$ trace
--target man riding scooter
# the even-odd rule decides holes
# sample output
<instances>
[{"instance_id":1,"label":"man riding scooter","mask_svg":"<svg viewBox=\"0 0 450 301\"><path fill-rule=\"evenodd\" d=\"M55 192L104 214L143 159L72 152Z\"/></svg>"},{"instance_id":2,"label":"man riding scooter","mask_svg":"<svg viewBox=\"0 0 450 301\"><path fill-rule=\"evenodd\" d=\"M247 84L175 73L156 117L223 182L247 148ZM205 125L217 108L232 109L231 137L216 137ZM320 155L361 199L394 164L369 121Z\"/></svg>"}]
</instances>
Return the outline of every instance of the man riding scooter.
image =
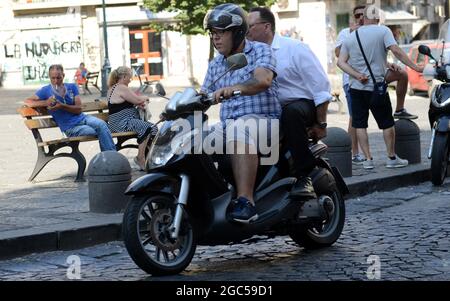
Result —
<instances>
[{"instance_id":1,"label":"man riding scooter","mask_svg":"<svg viewBox=\"0 0 450 301\"><path fill-rule=\"evenodd\" d=\"M258 123L263 120L269 124L280 117L281 110L277 97L277 87L275 67L275 59L269 46L262 43L247 41L245 37L248 30L246 14L242 8L234 4L220 4L209 11L204 20L204 27L208 32L215 48L220 53L209 64L207 73L201 91L208 93L214 92L217 103L223 101L220 112L221 124L215 128L217 134L223 136L223 129L232 122L254 120ZM233 209L229 216L236 221L247 223L254 221L258 218L253 196L256 177L259 163L258 154L257 139L261 130L266 130L258 126L258 133L253 133L244 127L237 127L237 134L226 137L227 149L232 149L231 162L234 177L237 189L237 198ZM244 68L230 73L219 79L227 68L225 58L236 53L244 53L248 61L248 65ZM240 91L240 96L232 97L235 91ZM245 150L244 154L236 154L238 150Z\"/></svg>"},{"instance_id":2,"label":"man riding scooter","mask_svg":"<svg viewBox=\"0 0 450 301\"><path fill-rule=\"evenodd\" d=\"M265 236L269 237L289 235L295 243L304 248L316 249L331 246L340 236L345 223L345 205L343 196L348 194L348 189L337 169L330 166L323 156L328 148L323 144L311 145L316 165L310 175L317 198L293 198L290 194L297 179L292 177L289 151L284 148L278 157L279 144L268 146L267 141L278 142L278 129L271 125L278 125L279 106L277 102L273 56L268 45L244 40L247 29L244 12L234 4L223 4L209 12L204 26L209 29L215 46L220 54L209 66L208 73L201 94L191 87L176 93L171 97L162 114L165 119L155 139L148 156L148 173L134 181L124 193L131 197L123 216L123 231L124 243L131 258L141 269L153 275L172 275L182 272L190 263L198 245L210 246L246 242L254 236ZM226 99L222 104L221 117L222 121L215 131L209 131L207 125L209 108L222 100ZM260 127L231 127L233 132L229 133L229 124L241 120L255 122ZM225 155L219 151L223 150L224 133L226 133L227 148ZM246 150L236 154L235 146L244 146ZM264 136L270 122L270 139ZM265 155L269 149L272 160L267 161ZM226 159L231 154L231 169ZM259 147L261 167L256 153ZM254 200L258 204L256 209L250 202ZM214 134L218 139L211 139Z\"/></svg>"}]
</instances>

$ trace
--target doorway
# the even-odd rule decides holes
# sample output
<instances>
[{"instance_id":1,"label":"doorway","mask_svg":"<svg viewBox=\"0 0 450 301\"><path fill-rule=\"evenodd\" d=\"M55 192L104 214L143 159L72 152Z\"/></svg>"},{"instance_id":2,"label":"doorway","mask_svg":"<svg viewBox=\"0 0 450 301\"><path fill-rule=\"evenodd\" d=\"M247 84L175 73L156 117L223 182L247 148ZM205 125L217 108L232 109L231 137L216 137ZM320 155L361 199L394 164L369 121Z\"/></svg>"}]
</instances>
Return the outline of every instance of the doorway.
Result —
<instances>
[{"instance_id":1,"label":"doorway","mask_svg":"<svg viewBox=\"0 0 450 301\"><path fill-rule=\"evenodd\" d=\"M130 41L130 53L131 65L144 80L152 81L161 79L163 76L163 69L161 51L161 34L153 30L130 29L129 33Z\"/></svg>"}]
</instances>

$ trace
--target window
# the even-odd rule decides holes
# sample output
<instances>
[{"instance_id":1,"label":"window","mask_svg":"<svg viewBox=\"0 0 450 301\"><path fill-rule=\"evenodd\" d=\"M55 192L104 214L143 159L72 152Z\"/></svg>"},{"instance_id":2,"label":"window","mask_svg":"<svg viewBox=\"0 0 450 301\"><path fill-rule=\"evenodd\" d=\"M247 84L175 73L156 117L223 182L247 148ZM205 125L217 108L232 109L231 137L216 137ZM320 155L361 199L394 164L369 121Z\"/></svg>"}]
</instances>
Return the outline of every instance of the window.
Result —
<instances>
[{"instance_id":1,"label":"window","mask_svg":"<svg viewBox=\"0 0 450 301\"><path fill-rule=\"evenodd\" d=\"M142 41L143 37L142 33L136 32L137 33L130 34L130 52L133 53L141 53L143 52L143 48Z\"/></svg>"},{"instance_id":2,"label":"window","mask_svg":"<svg viewBox=\"0 0 450 301\"><path fill-rule=\"evenodd\" d=\"M339 33L342 29L349 27L349 13L344 13L346 14L337 14L336 17L336 25L337 31L335 32Z\"/></svg>"}]
</instances>

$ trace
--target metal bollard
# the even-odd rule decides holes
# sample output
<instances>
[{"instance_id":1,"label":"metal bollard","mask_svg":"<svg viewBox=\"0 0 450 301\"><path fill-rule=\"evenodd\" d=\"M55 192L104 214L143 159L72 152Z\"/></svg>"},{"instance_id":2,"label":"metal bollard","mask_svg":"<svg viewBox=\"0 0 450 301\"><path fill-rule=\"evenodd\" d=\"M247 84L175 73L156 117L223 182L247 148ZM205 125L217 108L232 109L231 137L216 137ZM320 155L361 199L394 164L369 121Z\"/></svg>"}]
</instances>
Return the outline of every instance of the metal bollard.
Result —
<instances>
[{"instance_id":1,"label":"metal bollard","mask_svg":"<svg viewBox=\"0 0 450 301\"><path fill-rule=\"evenodd\" d=\"M105 151L96 155L90 162L88 168L89 207L91 212L100 213L118 213L123 212L130 197L125 195L124 192L131 182L131 168L127 158L118 152L114 151Z\"/></svg>"},{"instance_id":2,"label":"metal bollard","mask_svg":"<svg viewBox=\"0 0 450 301\"><path fill-rule=\"evenodd\" d=\"M395 122L395 151L397 155L401 158L408 160L410 164L415 164L421 162L421 152L420 131L419 127L413 121L404 119L400 119Z\"/></svg>"},{"instance_id":3,"label":"metal bollard","mask_svg":"<svg viewBox=\"0 0 450 301\"><path fill-rule=\"evenodd\" d=\"M336 166L339 170L343 177L352 177L352 164L351 143L351 139L348 133L344 130L340 128L336 127L331 127L327 129L327 136L321 141L328 146L328 149L326 157L328 158L331 165Z\"/></svg>"}]
</instances>

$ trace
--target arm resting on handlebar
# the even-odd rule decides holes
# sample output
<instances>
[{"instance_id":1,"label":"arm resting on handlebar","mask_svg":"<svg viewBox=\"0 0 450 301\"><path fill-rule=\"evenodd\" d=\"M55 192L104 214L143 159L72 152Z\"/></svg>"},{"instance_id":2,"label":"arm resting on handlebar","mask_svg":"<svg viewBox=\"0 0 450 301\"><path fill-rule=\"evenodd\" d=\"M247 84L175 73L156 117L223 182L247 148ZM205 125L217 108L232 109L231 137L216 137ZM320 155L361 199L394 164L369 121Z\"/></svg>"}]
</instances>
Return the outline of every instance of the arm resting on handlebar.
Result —
<instances>
[{"instance_id":1,"label":"arm resting on handlebar","mask_svg":"<svg viewBox=\"0 0 450 301\"><path fill-rule=\"evenodd\" d=\"M241 84L234 85L229 87L221 88L215 92L215 102L220 102L221 101L220 97L227 99L233 96L233 91L241 91L241 95L254 95L266 90L271 86L274 77L274 73L272 70L265 68L256 68L253 73L253 77L247 81Z\"/></svg>"},{"instance_id":2,"label":"arm resting on handlebar","mask_svg":"<svg viewBox=\"0 0 450 301\"><path fill-rule=\"evenodd\" d=\"M395 57L401 61L403 63L414 70L421 73L423 71L423 67L420 67L413 63L409 58L405 52L397 45L393 45L388 48L390 50L391 50Z\"/></svg>"}]
</instances>

